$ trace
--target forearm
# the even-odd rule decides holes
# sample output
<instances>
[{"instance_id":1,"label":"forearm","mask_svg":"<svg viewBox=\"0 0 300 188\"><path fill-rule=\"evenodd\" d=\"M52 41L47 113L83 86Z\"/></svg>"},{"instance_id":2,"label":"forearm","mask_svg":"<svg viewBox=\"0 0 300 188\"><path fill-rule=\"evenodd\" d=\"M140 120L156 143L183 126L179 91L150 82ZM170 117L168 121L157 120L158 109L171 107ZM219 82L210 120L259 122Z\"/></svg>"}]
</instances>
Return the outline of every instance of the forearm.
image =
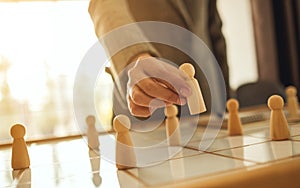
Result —
<instances>
[{"instance_id":1,"label":"forearm","mask_svg":"<svg viewBox=\"0 0 300 188\"><path fill-rule=\"evenodd\" d=\"M127 6L127 0L91 0L89 8L89 12L93 21L95 28L96 34L101 42L105 48L107 53L112 58L113 68L113 73L119 74L127 65L131 63L134 58L138 55L144 53L148 53L153 55L158 56L158 53L150 43L142 43L137 41L148 41L140 29L135 23L135 21L130 12ZM132 24L128 29L126 28L125 32L117 29L128 24Z\"/></svg>"}]
</instances>

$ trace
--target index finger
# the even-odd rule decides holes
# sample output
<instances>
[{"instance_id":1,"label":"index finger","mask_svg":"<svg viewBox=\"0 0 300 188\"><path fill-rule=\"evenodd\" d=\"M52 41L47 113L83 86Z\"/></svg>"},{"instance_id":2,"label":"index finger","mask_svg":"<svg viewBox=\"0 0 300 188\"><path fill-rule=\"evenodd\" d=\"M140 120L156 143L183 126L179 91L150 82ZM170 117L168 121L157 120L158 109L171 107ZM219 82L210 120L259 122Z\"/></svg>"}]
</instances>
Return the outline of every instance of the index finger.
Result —
<instances>
[{"instance_id":1,"label":"index finger","mask_svg":"<svg viewBox=\"0 0 300 188\"><path fill-rule=\"evenodd\" d=\"M189 81L189 77L183 72L175 67L171 65L166 63L163 69L160 69L157 74L155 78L158 81L162 83L175 92L185 97L188 97L191 93L191 89L187 82L188 79Z\"/></svg>"}]
</instances>

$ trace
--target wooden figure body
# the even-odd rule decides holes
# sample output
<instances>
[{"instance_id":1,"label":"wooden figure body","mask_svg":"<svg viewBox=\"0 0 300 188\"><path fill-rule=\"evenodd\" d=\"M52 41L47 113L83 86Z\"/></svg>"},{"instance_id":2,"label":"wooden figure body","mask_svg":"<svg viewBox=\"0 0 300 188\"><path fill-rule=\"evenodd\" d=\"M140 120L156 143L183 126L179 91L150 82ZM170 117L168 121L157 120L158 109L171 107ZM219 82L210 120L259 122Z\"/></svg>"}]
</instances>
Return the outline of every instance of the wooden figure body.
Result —
<instances>
[{"instance_id":1,"label":"wooden figure body","mask_svg":"<svg viewBox=\"0 0 300 188\"><path fill-rule=\"evenodd\" d=\"M288 86L286 90L287 102L287 108L289 113L289 117L294 118L298 116L299 107L297 95L297 91L295 87L293 86L289 86L289 88Z\"/></svg>"},{"instance_id":2,"label":"wooden figure body","mask_svg":"<svg viewBox=\"0 0 300 188\"><path fill-rule=\"evenodd\" d=\"M14 138L12 146L12 158L11 163L12 167L14 170L18 170L22 169L29 168L30 164L30 161L28 153L27 146L23 137L25 136L26 131L24 126L20 124L14 124L16 125L12 126L10 132L12 137Z\"/></svg>"},{"instance_id":3,"label":"wooden figure body","mask_svg":"<svg viewBox=\"0 0 300 188\"><path fill-rule=\"evenodd\" d=\"M87 116L86 120L87 128L87 134L88 144L89 148L97 150L99 150L100 143L99 142L98 133L95 127L95 121L96 123L95 117L90 115L91 116Z\"/></svg>"},{"instance_id":4,"label":"wooden figure body","mask_svg":"<svg viewBox=\"0 0 300 188\"><path fill-rule=\"evenodd\" d=\"M242 135L242 125L239 116L238 112L239 106L239 104L237 100L235 99L229 99L227 102L227 108L229 113L228 116L228 121L227 125L228 133L229 136Z\"/></svg>"},{"instance_id":5,"label":"wooden figure body","mask_svg":"<svg viewBox=\"0 0 300 188\"><path fill-rule=\"evenodd\" d=\"M287 120L283 112L284 101L283 100L279 95L272 95L268 100L268 105L271 110L270 121L270 136L272 140L284 140L289 139L290 135L289 131L288 124Z\"/></svg>"},{"instance_id":6,"label":"wooden figure body","mask_svg":"<svg viewBox=\"0 0 300 188\"><path fill-rule=\"evenodd\" d=\"M166 135L168 140L168 144L171 146L180 146L181 144L181 138L179 124L178 118L176 116L178 112L178 110L176 106L174 105L170 105L172 106L167 106L165 109L165 113L166 117L167 117L165 121L166 131Z\"/></svg>"},{"instance_id":7,"label":"wooden figure body","mask_svg":"<svg viewBox=\"0 0 300 188\"><path fill-rule=\"evenodd\" d=\"M116 164L117 168L121 170L131 168L136 166L136 157L134 151L133 144L130 136L129 131L131 125L130 121L128 117L124 115L119 115L114 118L113 123L114 128L116 132Z\"/></svg>"},{"instance_id":8,"label":"wooden figure body","mask_svg":"<svg viewBox=\"0 0 300 188\"><path fill-rule=\"evenodd\" d=\"M178 68L187 74L190 79L190 80L187 81L190 87L192 92L190 96L188 98L187 96L187 101L189 109L191 115L193 115L205 112L206 110L206 108L202 93L198 82L197 79L194 78L195 72L195 70L193 66L192 65L188 63L184 63Z\"/></svg>"}]
</instances>

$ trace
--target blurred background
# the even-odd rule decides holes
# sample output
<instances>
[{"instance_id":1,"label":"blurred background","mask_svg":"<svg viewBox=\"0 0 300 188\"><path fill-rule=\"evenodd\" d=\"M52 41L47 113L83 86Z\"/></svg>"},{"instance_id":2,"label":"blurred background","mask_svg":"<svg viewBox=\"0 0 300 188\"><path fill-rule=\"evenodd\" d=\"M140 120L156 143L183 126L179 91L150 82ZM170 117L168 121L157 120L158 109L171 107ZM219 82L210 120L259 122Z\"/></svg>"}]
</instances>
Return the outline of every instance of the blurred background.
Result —
<instances>
[{"instance_id":1,"label":"blurred background","mask_svg":"<svg viewBox=\"0 0 300 188\"><path fill-rule=\"evenodd\" d=\"M32 139L48 138L55 136L61 136L79 134L79 130L76 124L73 112L73 83L77 68L86 53L93 44L97 41L91 20L87 11L89 1L5 1L0 2L0 121L0 142L6 142L10 140L9 129L12 124L17 123L24 123L27 127L27 138ZM105 99L98 102L99 111L104 125L110 125L111 109L111 104L109 99L111 94L111 81L109 75L101 74L98 89L103 90L96 97L96 99ZM83 91L85 86L82 86Z\"/></svg>"},{"instance_id":2,"label":"blurred background","mask_svg":"<svg viewBox=\"0 0 300 188\"><path fill-rule=\"evenodd\" d=\"M0 144L10 142L9 127L15 123L24 123L27 127L27 139L31 140L80 134L80 130L76 124L73 112L73 84L77 69L85 54L97 40L92 22L88 13L89 0L25 0L21 1L11 0L0 0ZM268 0L262 2L258 0L218 0L218 8L223 21L223 32L226 37L231 87L235 91L244 84L256 82L262 79L282 84L286 86L292 84L299 87L299 59L297 55L299 51L299 1L287 0L288 1ZM97 110L99 119L97 126L103 126L106 131L111 129L110 123L112 115L112 80L108 74L99 72L99 77L95 89L95 106ZM283 25L291 16L298 25ZM283 37L287 37L289 49L285 45L285 41ZM284 50L285 54L281 55L277 52ZM284 30L285 26L291 30ZM86 89L83 83L82 90ZM103 50L101 54L105 55Z\"/></svg>"}]
</instances>

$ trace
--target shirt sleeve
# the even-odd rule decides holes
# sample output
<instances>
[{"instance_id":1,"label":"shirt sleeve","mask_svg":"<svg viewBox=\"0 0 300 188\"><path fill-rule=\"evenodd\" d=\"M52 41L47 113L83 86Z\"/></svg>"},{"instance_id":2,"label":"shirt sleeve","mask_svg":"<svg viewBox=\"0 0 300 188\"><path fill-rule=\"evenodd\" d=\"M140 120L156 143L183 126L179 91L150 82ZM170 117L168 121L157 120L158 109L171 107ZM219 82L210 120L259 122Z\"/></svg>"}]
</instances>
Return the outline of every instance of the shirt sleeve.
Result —
<instances>
[{"instance_id":1,"label":"shirt sleeve","mask_svg":"<svg viewBox=\"0 0 300 188\"><path fill-rule=\"evenodd\" d=\"M148 41L139 27L135 23L135 21L129 10L126 0L91 0L89 7L89 12L95 27L95 31L98 38L108 54L112 61L112 72L114 77L118 74L138 55L144 53L149 53L155 56L159 56L159 54L153 46L148 42L139 43L131 45L126 46L126 44L130 44L133 41ZM128 30L119 32L118 28L127 24L131 24Z\"/></svg>"}]
</instances>

